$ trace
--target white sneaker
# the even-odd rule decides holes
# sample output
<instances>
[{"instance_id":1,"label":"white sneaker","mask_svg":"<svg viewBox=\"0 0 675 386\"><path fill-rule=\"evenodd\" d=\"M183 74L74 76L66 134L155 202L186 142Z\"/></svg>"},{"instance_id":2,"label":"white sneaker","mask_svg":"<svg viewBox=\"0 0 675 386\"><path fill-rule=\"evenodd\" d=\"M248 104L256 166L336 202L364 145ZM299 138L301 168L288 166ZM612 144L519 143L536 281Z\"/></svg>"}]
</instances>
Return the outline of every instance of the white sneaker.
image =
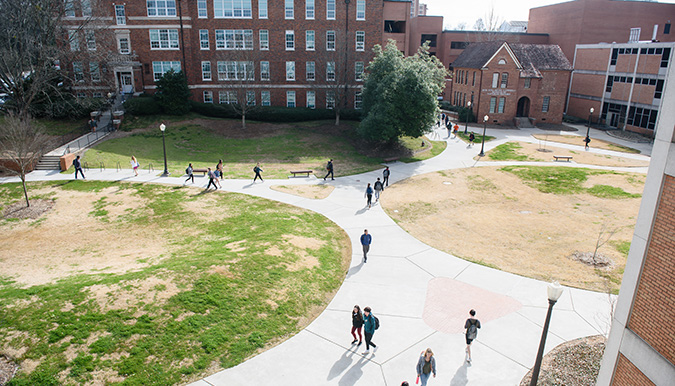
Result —
<instances>
[{"instance_id":1,"label":"white sneaker","mask_svg":"<svg viewBox=\"0 0 675 386\"><path fill-rule=\"evenodd\" d=\"M376 346L373 351L374 352L376 352L377 351L379 346Z\"/></svg>"},{"instance_id":2,"label":"white sneaker","mask_svg":"<svg viewBox=\"0 0 675 386\"><path fill-rule=\"evenodd\" d=\"M370 353L369 350L367 350L363 352L362 355L364 355L364 356L369 354Z\"/></svg>"}]
</instances>

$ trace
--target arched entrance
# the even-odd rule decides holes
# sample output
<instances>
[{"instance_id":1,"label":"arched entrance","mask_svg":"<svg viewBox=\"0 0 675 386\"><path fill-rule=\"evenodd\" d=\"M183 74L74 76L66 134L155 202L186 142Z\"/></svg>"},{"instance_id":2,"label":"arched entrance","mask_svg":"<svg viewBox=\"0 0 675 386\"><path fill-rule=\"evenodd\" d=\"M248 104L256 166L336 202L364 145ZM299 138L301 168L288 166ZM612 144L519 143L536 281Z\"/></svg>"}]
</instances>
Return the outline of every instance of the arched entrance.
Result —
<instances>
[{"instance_id":1,"label":"arched entrance","mask_svg":"<svg viewBox=\"0 0 675 386\"><path fill-rule=\"evenodd\" d=\"M530 101L528 97L521 97L518 101L517 107L517 111L516 116L519 117L528 117L529 115Z\"/></svg>"}]
</instances>

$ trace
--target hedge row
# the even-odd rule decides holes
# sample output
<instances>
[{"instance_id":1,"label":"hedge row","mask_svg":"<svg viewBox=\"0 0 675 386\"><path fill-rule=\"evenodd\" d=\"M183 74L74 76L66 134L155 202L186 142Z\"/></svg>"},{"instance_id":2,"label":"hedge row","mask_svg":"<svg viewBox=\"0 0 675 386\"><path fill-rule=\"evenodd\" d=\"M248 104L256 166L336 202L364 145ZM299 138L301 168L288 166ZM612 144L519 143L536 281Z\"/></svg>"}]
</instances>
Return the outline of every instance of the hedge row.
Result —
<instances>
[{"instance_id":1,"label":"hedge row","mask_svg":"<svg viewBox=\"0 0 675 386\"><path fill-rule=\"evenodd\" d=\"M158 102L154 98L150 97L137 97L126 100L123 104L126 113L138 116L160 114L161 112L161 108Z\"/></svg>"},{"instance_id":2,"label":"hedge row","mask_svg":"<svg viewBox=\"0 0 675 386\"><path fill-rule=\"evenodd\" d=\"M274 106L259 106L247 113L247 119L264 122L294 122L333 119L335 118L335 111L328 109L311 109L298 107L294 108ZM240 114L236 112L232 106L227 104L218 104L202 103L190 101L193 111L206 116L224 118L241 118ZM345 109L341 111L341 119L359 121L361 118L361 111L353 109Z\"/></svg>"}]
</instances>

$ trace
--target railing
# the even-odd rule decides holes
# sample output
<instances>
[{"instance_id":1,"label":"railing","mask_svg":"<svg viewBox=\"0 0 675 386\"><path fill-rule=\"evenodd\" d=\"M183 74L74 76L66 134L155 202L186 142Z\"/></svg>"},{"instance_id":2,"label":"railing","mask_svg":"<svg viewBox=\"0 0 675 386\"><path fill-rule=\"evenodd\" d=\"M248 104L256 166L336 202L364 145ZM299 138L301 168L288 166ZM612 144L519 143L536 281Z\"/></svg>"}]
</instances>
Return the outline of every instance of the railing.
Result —
<instances>
[{"instance_id":1,"label":"railing","mask_svg":"<svg viewBox=\"0 0 675 386\"><path fill-rule=\"evenodd\" d=\"M113 130L112 121L103 129L105 130L99 131L91 132L87 134L68 144L65 149L63 155L67 154L72 153L81 149L87 147L93 143L97 142L101 138L106 136Z\"/></svg>"}]
</instances>

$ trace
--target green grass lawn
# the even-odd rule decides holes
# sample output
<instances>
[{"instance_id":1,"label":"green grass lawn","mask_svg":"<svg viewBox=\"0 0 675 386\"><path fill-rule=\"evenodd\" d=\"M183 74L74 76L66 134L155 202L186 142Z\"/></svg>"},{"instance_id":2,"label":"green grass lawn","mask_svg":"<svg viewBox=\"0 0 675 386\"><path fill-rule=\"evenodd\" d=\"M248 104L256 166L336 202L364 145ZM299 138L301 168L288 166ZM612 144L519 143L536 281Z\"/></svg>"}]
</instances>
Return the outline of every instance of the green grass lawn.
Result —
<instances>
[{"instance_id":1,"label":"green grass lawn","mask_svg":"<svg viewBox=\"0 0 675 386\"><path fill-rule=\"evenodd\" d=\"M474 143L479 144L483 141L483 137L482 133L475 132L471 131L469 131L465 134L460 130L457 134L459 138L468 143L469 141L469 135L473 132L475 137L474 142ZM486 135L485 136L485 142L488 142L495 139L497 137Z\"/></svg>"},{"instance_id":2,"label":"green grass lawn","mask_svg":"<svg viewBox=\"0 0 675 386\"><path fill-rule=\"evenodd\" d=\"M298 332L301 324L313 319L328 302L343 280L350 251L349 240L339 227L321 215L280 203L239 194L200 193L194 189L139 184L69 181L31 183L31 189L55 188L54 199L78 193L98 192L89 204L94 210L80 214L96 223L92 230L126 234L151 228L167 243L169 252L148 266L123 273L94 273L73 275L50 284L19 286L7 277L0 277L0 341L17 350L25 348L18 361L30 360L40 363L29 373L20 369L10 385L49 385L90 383L97 372L113 380L104 384L145 385L168 385L195 380L208 369L233 367L263 348ZM5 184L0 187L0 204L4 205L22 196L19 184ZM93 292L101 287L114 289L104 298L106 306L127 299L124 307L102 309ZM124 202L124 196L142 199L145 205L113 215L114 208ZM9 233L20 222L26 221L38 230L45 224L39 220L2 220L0 224L3 233ZM73 252L86 261L91 251L74 241ZM292 242L293 238L308 238L317 241L316 247L305 247ZM170 285L176 293L162 300L156 300ZM162 283L143 289L141 283L158 279ZM297 265L304 257L316 263L308 266Z\"/></svg>"},{"instance_id":3,"label":"green grass lawn","mask_svg":"<svg viewBox=\"0 0 675 386\"><path fill-rule=\"evenodd\" d=\"M399 142L405 147L413 151L413 155L409 157L401 158L400 161L407 163L420 161L434 157L438 155L446 149L447 145L446 141L433 141L425 137L420 137L416 138L410 137L402 137ZM423 138L426 146L423 148L420 146Z\"/></svg>"},{"instance_id":4,"label":"green grass lawn","mask_svg":"<svg viewBox=\"0 0 675 386\"><path fill-rule=\"evenodd\" d=\"M81 128L87 124L88 118L74 119L53 119L39 118L35 121L44 128L46 134L54 136L61 136L76 131L80 131ZM0 125L4 125L4 117L0 115Z\"/></svg>"},{"instance_id":5,"label":"green grass lawn","mask_svg":"<svg viewBox=\"0 0 675 386\"><path fill-rule=\"evenodd\" d=\"M508 142L503 144L499 145L493 149L488 153L488 158L495 161L503 161L507 160L522 161L526 161L530 158L526 155L518 154L517 150L523 148L520 144L516 142Z\"/></svg>"}]
</instances>

